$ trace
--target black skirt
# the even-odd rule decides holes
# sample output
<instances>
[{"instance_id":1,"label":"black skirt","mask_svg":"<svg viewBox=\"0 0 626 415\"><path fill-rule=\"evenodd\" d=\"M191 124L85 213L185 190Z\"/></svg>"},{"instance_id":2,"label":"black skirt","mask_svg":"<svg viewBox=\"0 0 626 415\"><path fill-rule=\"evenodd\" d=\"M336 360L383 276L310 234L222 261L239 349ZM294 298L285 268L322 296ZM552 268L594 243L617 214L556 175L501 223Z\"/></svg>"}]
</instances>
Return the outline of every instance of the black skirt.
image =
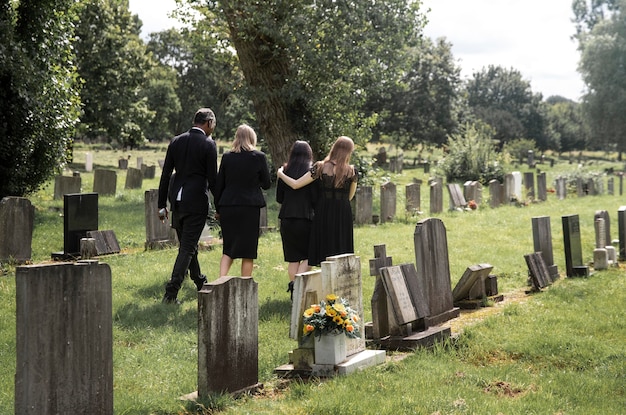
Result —
<instances>
[{"instance_id":1,"label":"black skirt","mask_svg":"<svg viewBox=\"0 0 626 415\"><path fill-rule=\"evenodd\" d=\"M284 258L285 262L299 262L308 258L311 226L312 221L307 219L295 218L286 218L281 219L280 230L283 248Z\"/></svg>"},{"instance_id":2,"label":"black skirt","mask_svg":"<svg viewBox=\"0 0 626 415\"><path fill-rule=\"evenodd\" d=\"M253 259L257 259L260 218L260 208L251 206L222 206L220 209L220 224L222 232L223 244L223 253L234 259L240 258Z\"/></svg>"}]
</instances>

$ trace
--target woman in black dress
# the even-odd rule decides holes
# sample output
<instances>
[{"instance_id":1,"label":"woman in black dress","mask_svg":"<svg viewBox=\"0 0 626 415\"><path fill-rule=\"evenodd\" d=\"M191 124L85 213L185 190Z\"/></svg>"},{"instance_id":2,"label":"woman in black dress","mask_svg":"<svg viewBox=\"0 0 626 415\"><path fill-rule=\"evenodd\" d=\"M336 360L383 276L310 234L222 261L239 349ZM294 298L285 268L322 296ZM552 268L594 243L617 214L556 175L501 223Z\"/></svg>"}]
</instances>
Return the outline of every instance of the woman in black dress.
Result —
<instances>
[{"instance_id":1,"label":"woman in black dress","mask_svg":"<svg viewBox=\"0 0 626 415\"><path fill-rule=\"evenodd\" d=\"M281 204L279 215L280 223L280 230L283 247L284 259L288 264L288 270L289 280L287 292L293 293L293 287L295 275L310 270L308 263L309 242L313 212L311 192L311 185L294 191L280 179L277 184L276 195L277 202ZM296 141L292 147L288 161L284 167L285 174L293 178L298 178L311 169L312 161L312 151L310 145L304 141Z\"/></svg>"},{"instance_id":2,"label":"woman in black dress","mask_svg":"<svg viewBox=\"0 0 626 415\"><path fill-rule=\"evenodd\" d=\"M227 276L234 259L242 258L240 276L252 276L253 262L257 257L259 229L260 210L266 203L261 189L269 189L271 182L266 156L260 151L256 150L257 135L250 126L243 124L237 128L231 151L226 153L222 157L217 178L215 200L216 210L221 226L223 241L223 253L220 263L220 276Z\"/></svg>"},{"instance_id":3,"label":"woman in black dress","mask_svg":"<svg viewBox=\"0 0 626 415\"><path fill-rule=\"evenodd\" d=\"M278 177L295 190L312 183L317 196L314 202L314 216L310 239L308 263L313 266L319 266L321 262L330 256L354 252L352 212L350 202L356 192L357 182L357 175L353 166L348 163L354 148L354 143L349 137L341 136L334 143L327 157L322 161L315 163L311 170L296 180L286 175L281 167L278 171Z\"/></svg>"}]
</instances>

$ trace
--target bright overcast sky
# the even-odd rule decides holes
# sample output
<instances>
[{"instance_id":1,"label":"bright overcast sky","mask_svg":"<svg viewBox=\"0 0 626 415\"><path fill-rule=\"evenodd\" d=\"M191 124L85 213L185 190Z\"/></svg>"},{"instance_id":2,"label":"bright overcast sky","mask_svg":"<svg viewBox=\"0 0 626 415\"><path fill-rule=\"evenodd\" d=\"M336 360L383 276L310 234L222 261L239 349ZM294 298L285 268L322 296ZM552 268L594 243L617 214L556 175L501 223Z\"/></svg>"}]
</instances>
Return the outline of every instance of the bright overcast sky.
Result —
<instances>
[{"instance_id":1,"label":"bright overcast sky","mask_svg":"<svg viewBox=\"0 0 626 415\"><path fill-rule=\"evenodd\" d=\"M530 82L533 92L540 92L546 98L552 95L559 95L578 101L584 86L576 69L579 57L575 42L570 39L575 29L572 21L571 0L422 0L423 10L432 9L427 15L429 20L424 33L431 38L444 37L453 45L453 53L462 69L462 77L466 78L490 65L502 66L507 69L513 68L521 73L524 79ZM131 12L138 14L143 23L142 36L178 25L176 21L168 18L168 14L175 8L175 0L129 0Z\"/></svg>"}]
</instances>

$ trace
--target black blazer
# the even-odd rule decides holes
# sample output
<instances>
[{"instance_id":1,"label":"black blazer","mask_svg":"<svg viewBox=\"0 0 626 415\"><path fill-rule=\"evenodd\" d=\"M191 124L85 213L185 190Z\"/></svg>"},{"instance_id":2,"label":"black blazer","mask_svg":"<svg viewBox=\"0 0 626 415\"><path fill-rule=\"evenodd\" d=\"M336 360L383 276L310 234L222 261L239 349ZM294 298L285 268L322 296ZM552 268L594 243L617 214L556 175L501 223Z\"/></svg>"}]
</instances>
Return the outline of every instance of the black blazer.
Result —
<instances>
[{"instance_id":1,"label":"black blazer","mask_svg":"<svg viewBox=\"0 0 626 415\"><path fill-rule=\"evenodd\" d=\"M169 145L167 150L159 186L158 199L158 205L159 209L166 207L166 199L170 201L171 209L193 213L208 214L209 200L209 189L215 197L215 186L217 174L217 155L216 144L210 136L205 135L201 129L193 128L187 132L173 138ZM178 193L182 186L182 200L175 204ZM175 169L175 175L171 174Z\"/></svg>"},{"instance_id":2,"label":"black blazer","mask_svg":"<svg viewBox=\"0 0 626 415\"><path fill-rule=\"evenodd\" d=\"M230 152L225 153L222 157L216 184L215 203L218 213L221 206L249 206L262 207L266 205L261 189L269 189L271 183L269 170L265 154L257 150L252 151Z\"/></svg>"}]
</instances>

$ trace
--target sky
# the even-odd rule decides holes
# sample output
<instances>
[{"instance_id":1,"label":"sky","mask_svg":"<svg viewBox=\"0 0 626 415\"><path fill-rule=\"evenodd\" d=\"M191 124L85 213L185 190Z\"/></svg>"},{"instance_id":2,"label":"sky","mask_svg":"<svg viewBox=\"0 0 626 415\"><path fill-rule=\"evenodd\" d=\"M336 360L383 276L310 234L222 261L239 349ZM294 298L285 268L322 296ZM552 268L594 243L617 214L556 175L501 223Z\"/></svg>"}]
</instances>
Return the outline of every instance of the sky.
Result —
<instances>
[{"instance_id":1,"label":"sky","mask_svg":"<svg viewBox=\"0 0 626 415\"><path fill-rule=\"evenodd\" d=\"M579 102L584 85L577 71L579 56L575 42L571 38L575 30L571 6L572 0L422 0L423 10L427 12L428 23L424 30L425 34L432 38L445 37L452 45L452 52L460 67L462 79L470 78L473 74L491 65L518 70L522 75L523 79L529 81L533 92L542 94L545 99L556 94ZM142 36L180 25L174 20L167 17L175 7L175 0L129 0L131 13L138 14L143 23Z\"/></svg>"}]
</instances>

